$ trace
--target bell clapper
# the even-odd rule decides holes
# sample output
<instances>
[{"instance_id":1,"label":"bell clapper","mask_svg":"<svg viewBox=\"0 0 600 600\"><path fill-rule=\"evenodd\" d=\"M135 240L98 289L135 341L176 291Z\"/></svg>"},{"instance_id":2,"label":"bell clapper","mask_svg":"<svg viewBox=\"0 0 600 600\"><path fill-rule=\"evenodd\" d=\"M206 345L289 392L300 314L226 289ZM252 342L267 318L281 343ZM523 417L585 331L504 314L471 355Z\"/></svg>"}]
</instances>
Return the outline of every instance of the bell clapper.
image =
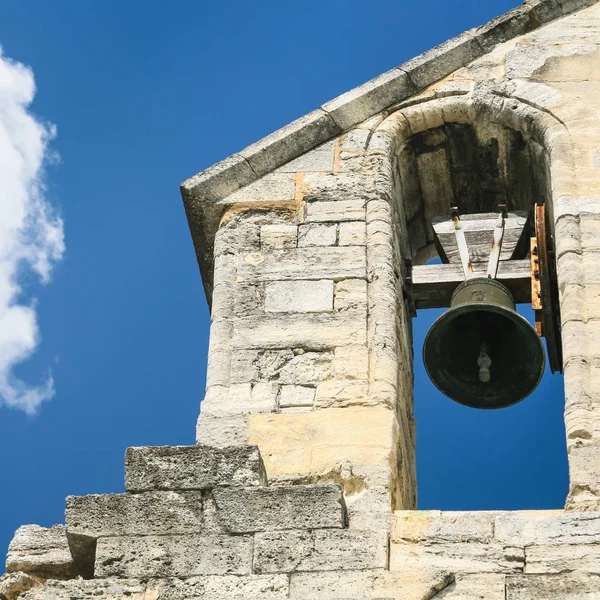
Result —
<instances>
[{"instance_id":1,"label":"bell clapper","mask_svg":"<svg viewBox=\"0 0 600 600\"><path fill-rule=\"evenodd\" d=\"M492 362L488 352L487 344L482 341L479 357L477 361L479 368L479 380L484 383L489 382L491 377L490 369Z\"/></svg>"}]
</instances>

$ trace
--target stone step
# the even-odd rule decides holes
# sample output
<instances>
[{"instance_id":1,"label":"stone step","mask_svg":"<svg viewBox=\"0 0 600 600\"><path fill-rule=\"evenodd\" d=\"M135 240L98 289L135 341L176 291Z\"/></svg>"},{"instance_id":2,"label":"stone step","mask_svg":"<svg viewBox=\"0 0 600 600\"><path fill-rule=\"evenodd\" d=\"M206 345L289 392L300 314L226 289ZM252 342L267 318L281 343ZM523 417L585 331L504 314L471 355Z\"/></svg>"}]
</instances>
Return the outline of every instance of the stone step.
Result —
<instances>
[{"instance_id":1,"label":"stone step","mask_svg":"<svg viewBox=\"0 0 600 600\"><path fill-rule=\"evenodd\" d=\"M346 512L341 487L334 485L304 485L280 487L219 487L211 491L161 491L68 497L66 512L67 535L72 555L78 570L84 577L93 577L94 563L97 539L130 536L169 536L218 532L236 534L295 529L343 528L346 523Z\"/></svg>"},{"instance_id":2,"label":"stone step","mask_svg":"<svg viewBox=\"0 0 600 600\"><path fill-rule=\"evenodd\" d=\"M267 486L267 476L258 447L250 445L220 448L196 445L192 446L131 447L127 449L125 457L125 489L129 492L137 492L157 490L196 490L209 489L219 486Z\"/></svg>"},{"instance_id":3,"label":"stone step","mask_svg":"<svg viewBox=\"0 0 600 600\"><path fill-rule=\"evenodd\" d=\"M97 538L110 537L128 535L181 534L202 532L204 527L203 500L203 492L197 491L175 492L171 491L136 493L78 496L67 497L66 516L67 536L74 561L79 572L85 577L92 577Z\"/></svg>"},{"instance_id":4,"label":"stone step","mask_svg":"<svg viewBox=\"0 0 600 600\"><path fill-rule=\"evenodd\" d=\"M6 569L8 573L21 572L42 578L67 579L78 575L70 552L64 525L56 525L51 528L45 528L38 525L24 525L17 530L9 546L6 563Z\"/></svg>"},{"instance_id":5,"label":"stone step","mask_svg":"<svg viewBox=\"0 0 600 600\"><path fill-rule=\"evenodd\" d=\"M109 538L100 538L97 542L94 577L99 578L113 577L124 578L150 578L187 577L205 575L249 575L252 569L253 539L252 535L244 536L188 534L184 535L150 536L128 536Z\"/></svg>"},{"instance_id":6,"label":"stone step","mask_svg":"<svg viewBox=\"0 0 600 600\"><path fill-rule=\"evenodd\" d=\"M343 528L346 524L346 509L340 485L331 485L297 485L281 487L246 488L216 488L212 493L220 524L227 532L235 534L295 529Z\"/></svg>"}]
</instances>

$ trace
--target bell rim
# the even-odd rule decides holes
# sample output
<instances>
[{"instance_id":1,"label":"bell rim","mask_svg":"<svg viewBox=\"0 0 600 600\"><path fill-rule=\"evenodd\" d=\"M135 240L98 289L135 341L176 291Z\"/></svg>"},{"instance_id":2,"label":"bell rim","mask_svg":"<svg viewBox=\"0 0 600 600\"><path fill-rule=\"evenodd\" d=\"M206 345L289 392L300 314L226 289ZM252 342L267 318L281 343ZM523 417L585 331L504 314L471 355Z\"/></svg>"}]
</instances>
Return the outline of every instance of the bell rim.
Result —
<instances>
[{"instance_id":1,"label":"bell rim","mask_svg":"<svg viewBox=\"0 0 600 600\"><path fill-rule=\"evenodd\" d=\"M474 406L461 401L449 395L443 390L437 384L430 372L425 359L425 350L432 331L440 323L444 321L451 316L453 320L462 314L468 312L472 304L461 304L454 308L448 310L436 319L428 331L423 343L422 352L423 365L430 380L438 390L446 397L463 406L479 410L487 410L492 411L511 407L527 399L539 386L543 378L547 363L545 350L541 339L537 334L529 321L517 312L499 305L492 304L482 305L479 307L479 311L486 312L499 313L505 315L515 322L521 322L526 324L533 337L537 340L541 353L541 364L540 375L535 383L527 394L518 400L499 406Z\"/></svg>"}]
</instances>

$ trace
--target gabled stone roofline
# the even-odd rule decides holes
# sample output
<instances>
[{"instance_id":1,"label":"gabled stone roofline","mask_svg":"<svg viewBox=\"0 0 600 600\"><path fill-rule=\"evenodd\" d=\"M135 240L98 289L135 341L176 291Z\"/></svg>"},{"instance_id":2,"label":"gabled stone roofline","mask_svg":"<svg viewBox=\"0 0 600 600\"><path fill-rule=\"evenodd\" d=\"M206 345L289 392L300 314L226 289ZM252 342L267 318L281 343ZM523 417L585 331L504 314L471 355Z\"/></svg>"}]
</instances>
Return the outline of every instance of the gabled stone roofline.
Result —
<instances>
[{"instance_id":1,"label":"gabled stone roofline","mask_svg":"<svg viewBox=\"0 0 600 600\"><path fill-rule=\"evenodd\" d=\"M212 241L219 217L225 207L217 202L299 156L334 138L384 110L408 99L431 85L493 50L498 45L534 30L555 19L596 4L599 0L526 0L523 5L515 8L478 28L472 29L345 93L315 110L183 182L180 188L198 260L205 283L210 274L206 272L207 254L212 254Z\"/></svg>"}]
</instances>

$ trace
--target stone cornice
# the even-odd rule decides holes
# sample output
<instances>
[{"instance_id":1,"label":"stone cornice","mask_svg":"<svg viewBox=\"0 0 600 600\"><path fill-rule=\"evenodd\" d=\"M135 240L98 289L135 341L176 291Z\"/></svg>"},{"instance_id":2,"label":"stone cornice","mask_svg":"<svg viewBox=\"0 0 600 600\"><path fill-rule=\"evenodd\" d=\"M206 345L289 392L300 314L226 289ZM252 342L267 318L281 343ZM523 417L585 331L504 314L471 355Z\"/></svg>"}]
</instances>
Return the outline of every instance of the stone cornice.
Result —
<instances>
[{"instance_id":1,"label":"stone cornice","mask_svg":"<svg viewBox=\"0 0 600 600\"><path fill-rule=\"evenodd\" d=\"M205 283L210 279L212 240L225 205L220 201L239 189L255 181L266 174L339 135L386 109L406 100L427 87L493 50L496 46L533 30L553 20L597 3L598 0L526 0L524 4L478 28L470 30L347 92L237 153L184 181L180 188L198 260Z\"/></svg>"}]
</instances>

